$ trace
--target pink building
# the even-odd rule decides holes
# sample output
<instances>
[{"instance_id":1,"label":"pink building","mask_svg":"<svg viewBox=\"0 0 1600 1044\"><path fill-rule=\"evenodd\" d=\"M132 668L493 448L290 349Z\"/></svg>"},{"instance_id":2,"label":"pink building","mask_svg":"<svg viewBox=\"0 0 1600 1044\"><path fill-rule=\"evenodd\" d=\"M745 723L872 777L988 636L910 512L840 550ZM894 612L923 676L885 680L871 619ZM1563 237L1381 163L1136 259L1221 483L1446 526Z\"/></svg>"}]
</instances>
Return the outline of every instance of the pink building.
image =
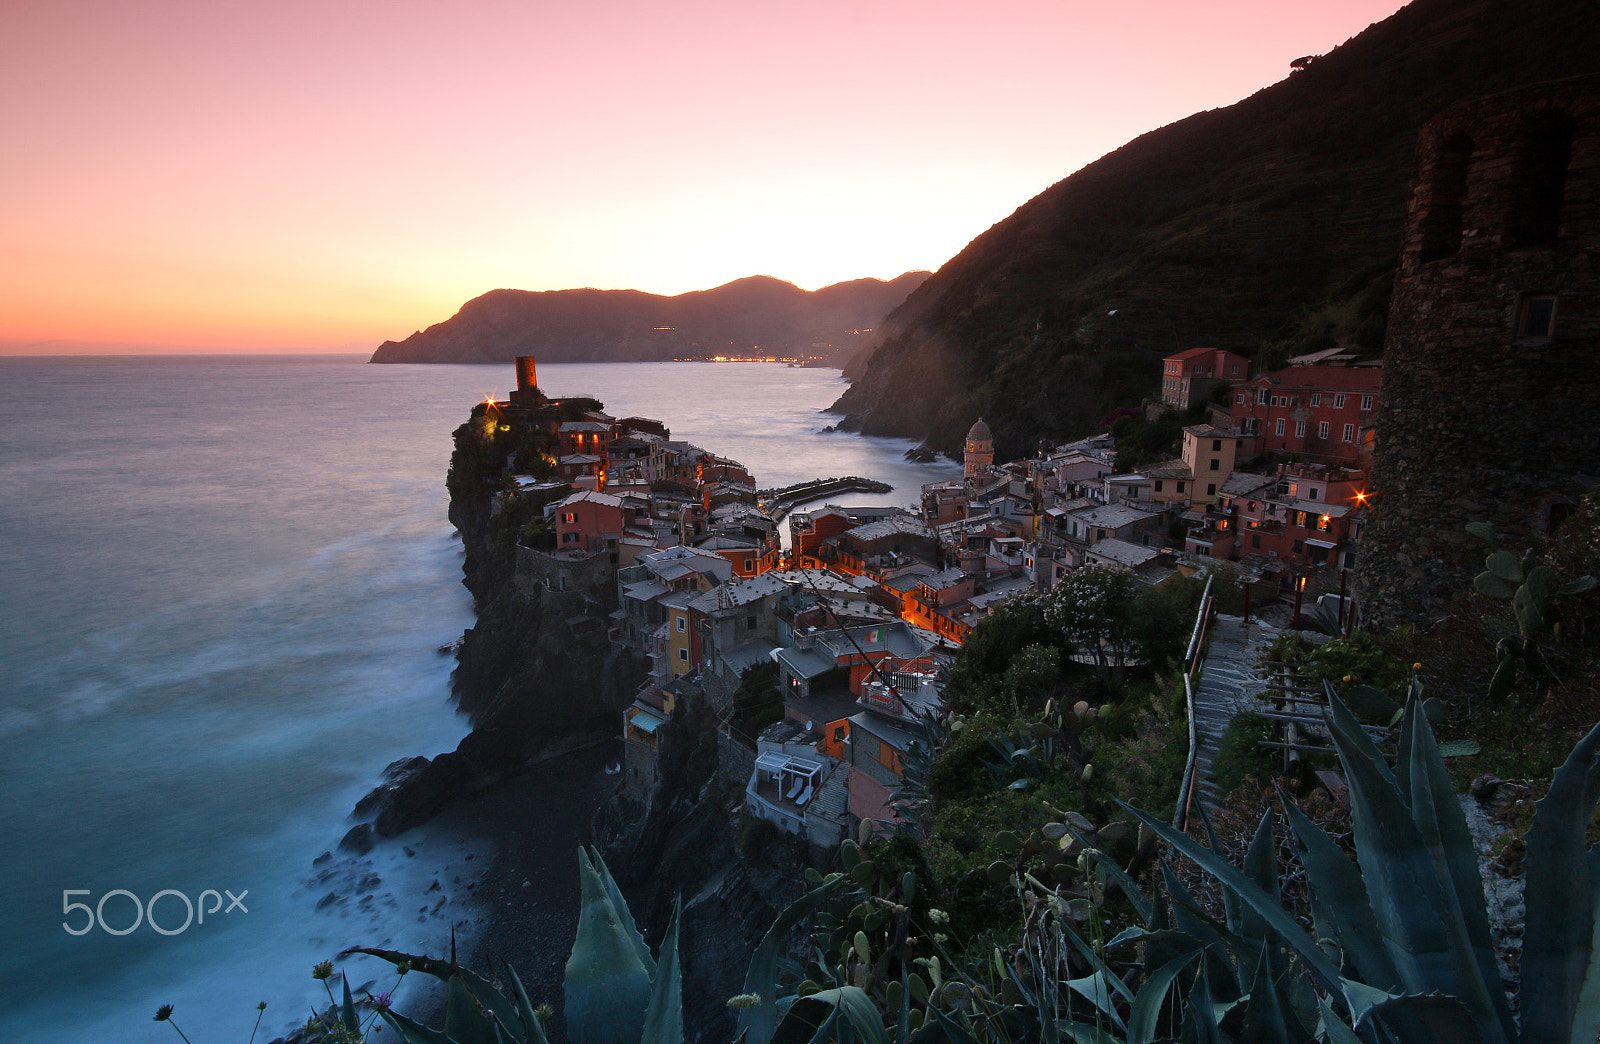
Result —
<instances>
[{"instance_id":1,"label":"pink building","mask_svg":"<svg viewBox=\"0 0 1600 1044\"><path fill-rule=\"evenodd\" d=\"M1263 376L1235 388L1231 410L1235 430L1244 440L1242 455L1301 459L1319 463L1359 467L1365 458L1369 432L1374 418L1382 372L1379 366L1298 366Z\"/></svg>"},{"instance_id":2,"label":"pink building","mask_svg":"<svg viewBox=\"0 0 1600 1044\"><path fill-rule=\"evenodd\" d=\"M1222 349L1196 348L1164 358L1162 401L1177 409L1185 409L1205 399L1211 390L1220 383L1236 383L1248 379L1250 362L1242 355Z\"/></svg>"}]
</instances>

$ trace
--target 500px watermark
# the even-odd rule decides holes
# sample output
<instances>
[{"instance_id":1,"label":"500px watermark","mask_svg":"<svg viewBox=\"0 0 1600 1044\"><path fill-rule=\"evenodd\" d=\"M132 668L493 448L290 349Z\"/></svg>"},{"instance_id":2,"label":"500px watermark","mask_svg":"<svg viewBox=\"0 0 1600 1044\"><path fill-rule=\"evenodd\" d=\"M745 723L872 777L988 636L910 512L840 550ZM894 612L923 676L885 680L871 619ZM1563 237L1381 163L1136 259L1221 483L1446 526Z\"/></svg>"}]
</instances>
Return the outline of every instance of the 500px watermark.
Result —
<instances>
[{"instance_id":1,"label":"500px watermark","mask_svg":"<svg viewBox=\"0 0 1600 1044\"><path fill-rule=\"evenodd\" d=\"M165 889L158 892L146 903L133 893L122 888L105 892L95 905L73 900L75 896L91 896L91 889L63 890L63 913L70 918L81 912L85 919L77 926L71 920L63 921L62 927L70 935L81 936L89 933L98 925L102 931L115 936L129 935L145 922L159 934L170 936L182 933L193 924L203 924L207 914L249 912L243 901L248 894L248 888L236 895L230 890L203 890L194 901L176 889ZM107 903L114 899L132 902L132 921L124 927L114 927L107 919ZM121 909L115 903L112 908L113 918L119 924L125 919ZM185 915L181 923L172 928L178 904L182 906ZM157 903L164 901L162 916L167 925L157 922ZM229 901L224 908L224 893Z\"/></svg>"}]
</instances>

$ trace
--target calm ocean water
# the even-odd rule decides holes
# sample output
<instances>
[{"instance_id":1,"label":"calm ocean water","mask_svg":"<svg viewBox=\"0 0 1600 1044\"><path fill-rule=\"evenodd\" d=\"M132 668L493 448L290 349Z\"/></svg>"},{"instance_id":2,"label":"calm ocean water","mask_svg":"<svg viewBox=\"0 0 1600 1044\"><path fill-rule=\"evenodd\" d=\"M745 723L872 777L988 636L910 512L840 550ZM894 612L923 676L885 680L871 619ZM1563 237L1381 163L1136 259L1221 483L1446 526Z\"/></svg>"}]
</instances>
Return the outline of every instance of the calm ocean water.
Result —
<instances>
[{"instance_id":1,"label":"calm ocean water","mask_svg":"<svg viewBox=\"0 0 1600 1044\"><path fill-rule=\"evenodd\" d=\"M258 1000L269 1004L263 1040L299 1023L321 994L308 968L352 944L443 950L453 921L471 921L464 894L422 911L427 884L461 867L460 841L423 830L408 838L415 859L391 845L319 882L310 861L344 834L348 809L394 758L452 749L467 727L447 703L449 661L434 652L472 622L443 485L452 431L487 392L502 397L512 384L511 367L371 366L351 356L0 358L0 812L0 980L10 984L0 1011L0 1040L171 1041L176 1035L150 1018L164 1002L196 1043L248 1038ZM953 476L954 465L904 462L905 441L824 433L824 409L845 387L836 372L759 364L541 365L540 383L554 393L593 393L614 414L658 417L679 437L745 462L764 486L855 473L894 483L895 493L850 502L912 504L920 483ZM351 964L353 985L378 970ZM318 910L331 889L347 899Z\"/></svg>"}]
</instances>

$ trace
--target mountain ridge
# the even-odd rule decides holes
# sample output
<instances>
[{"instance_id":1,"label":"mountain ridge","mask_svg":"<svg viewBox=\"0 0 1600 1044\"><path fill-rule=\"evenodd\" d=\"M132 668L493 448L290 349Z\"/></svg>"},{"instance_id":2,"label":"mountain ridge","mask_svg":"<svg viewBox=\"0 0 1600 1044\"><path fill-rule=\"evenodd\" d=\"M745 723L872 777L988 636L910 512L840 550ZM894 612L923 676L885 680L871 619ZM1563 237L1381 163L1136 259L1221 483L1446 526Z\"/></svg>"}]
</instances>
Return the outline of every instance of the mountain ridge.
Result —
<instances>
[{"instance_id":1,"label":"mountain ridge","mask_svg":"<svg viewBox=\"0 0 1600 1044\"><path fill-rule=\"evenodd\" d=\"M792 355L810 351L817 341L829 346L814 353L836 366L859 348L865 331L873 328L929 274L911 271L891 280L866 278L841 282L810 291L768 275L747 276L710 289L669 296L638 291L585 288L539 291L497 288L466 302L453 317L401 340L383 342L369 360L375 363L502 363L518 355L535 355L545 362L651 361L749 352L758 348L767 355Z\"/></svg>"}]
</instances>

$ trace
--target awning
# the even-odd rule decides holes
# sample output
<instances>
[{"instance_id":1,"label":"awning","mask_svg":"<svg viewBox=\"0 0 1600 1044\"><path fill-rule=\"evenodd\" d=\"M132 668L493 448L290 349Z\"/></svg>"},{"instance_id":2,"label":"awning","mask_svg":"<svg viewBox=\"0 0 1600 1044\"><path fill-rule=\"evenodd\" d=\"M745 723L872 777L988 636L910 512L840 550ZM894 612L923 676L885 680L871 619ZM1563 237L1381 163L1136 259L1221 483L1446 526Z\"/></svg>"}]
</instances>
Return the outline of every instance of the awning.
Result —
<instances>
[{"instance_id":1,"label":"awning","mask_svg":"<svg viewBox=\"0 0 1600 1044\"><path fill-rule=\"evenodd\" d=\"M1326 549L1333 549L1337 547L1337 543L1313 538L1309 538L1305 540L1305 544Z\"/></svg>"},{"instance_id":2,"label":"awning","mask_svg":"<svg viewBox=\"0 0 1600 1044\"><path fill-rule=\"evenodd\" d=\"M629 711L628 721L630 726L637 728L648 734L652 734L666 721L663 717L651 709L635 704Z\"/></svg>"}]
</instances>

